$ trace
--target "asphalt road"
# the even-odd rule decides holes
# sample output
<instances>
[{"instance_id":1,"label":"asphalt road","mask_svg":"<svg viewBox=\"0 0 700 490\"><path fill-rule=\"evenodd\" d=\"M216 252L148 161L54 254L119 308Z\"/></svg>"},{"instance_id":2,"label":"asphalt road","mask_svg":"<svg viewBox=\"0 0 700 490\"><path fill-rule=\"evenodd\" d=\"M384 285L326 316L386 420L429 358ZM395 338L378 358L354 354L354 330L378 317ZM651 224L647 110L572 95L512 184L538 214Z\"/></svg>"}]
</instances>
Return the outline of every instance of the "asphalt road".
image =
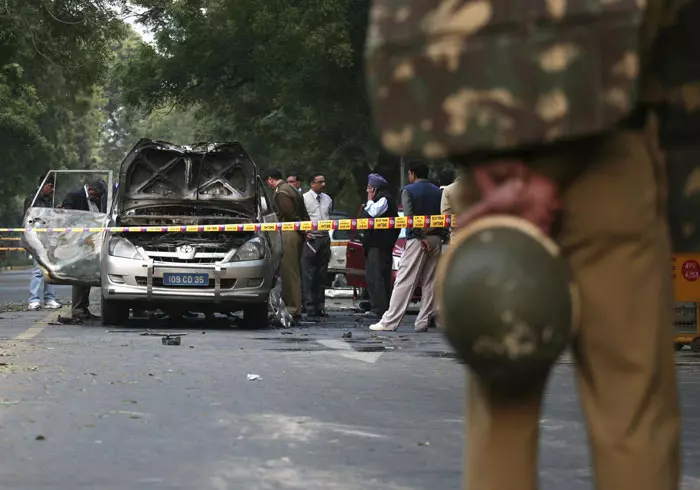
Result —
<instances>
[{"instance_id":1,"label":"asphalt road","mask_svg":"<svg viewBox=\"0 0 700 490\"><path fill-rule=\"evenodd\" d=\"M0 489L6 490L148 489L343 490L459 490L463 439L464 372L437 331L413 334L409 321L398 332L372 337L364 322L347 311L349 301L329 300L332 316L326 323L308 323L291 330L242 330L235 322L198 319L175 324L153 320L132 321L127 328L112 329L94 325L51 325L60 312L6 311L0 314ZM541 423L542 490L591 490L591 474L585 432L569 361L565 357L554 371ZM698 422L700 401L700 359L685 350L677 355L685 418L684 463L684 490L700 489L700 455ZM181 346L164 346L158 336L141 333L183 334ZM6 286L7 276L2 273L0 285Z\"/></svg>"},{"instance_id":2,"label":"asphalt road","mask_svg":"<svg viewBox=\"0 0 700 490\"><path fill-rule=\"evenodd\" d=\"M0 307L5 304L22 304L26 306L28 302L29 286L31 270L14 270L8 271L0 272ZM70 301L71 297L71 288L68 286L54 286L56 289L57 300Z\"/></svg>"}]
</instances>

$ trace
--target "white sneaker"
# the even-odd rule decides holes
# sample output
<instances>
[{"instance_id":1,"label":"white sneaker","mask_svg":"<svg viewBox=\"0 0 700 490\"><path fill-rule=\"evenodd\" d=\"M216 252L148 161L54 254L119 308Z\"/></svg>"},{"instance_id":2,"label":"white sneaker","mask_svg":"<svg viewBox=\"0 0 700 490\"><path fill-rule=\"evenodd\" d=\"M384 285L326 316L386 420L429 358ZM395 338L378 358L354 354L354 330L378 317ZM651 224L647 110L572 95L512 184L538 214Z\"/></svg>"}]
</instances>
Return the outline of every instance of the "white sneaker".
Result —
<instances>
[{"instance_id":1,"label":"white sneaker","mask_svg":"<svg viewBox=\"0 0 700 490\"><path fill-rule=\"evenodd\" d=\"M380 323L377 323L370 325L369 329L373 331L395 331L396 329L397 328L392 328L385 326Z\"/></svg>"},{"instance_id":2,"label":"white sneaker","mask_svg":"<svg viewBox=\"0 0 700 490\"><path fill-rule=\"evenodd\" d=\"M30 311L36 311L40 309L41 308L41 304L38 302L31 302L30 304L29 302L28 309Z\"/></svg>"},{"instance_id":3,"label":"white sneaker","mask_svg":"<svg viewBox=\"0 0 700 490\"><path fill-rule=\"evenodd\" d=\"M62 305L56 301L54 300L52 300L44 303L44 308L49 309L58 309L62 307Z\"/></svg>"}]
</instances>

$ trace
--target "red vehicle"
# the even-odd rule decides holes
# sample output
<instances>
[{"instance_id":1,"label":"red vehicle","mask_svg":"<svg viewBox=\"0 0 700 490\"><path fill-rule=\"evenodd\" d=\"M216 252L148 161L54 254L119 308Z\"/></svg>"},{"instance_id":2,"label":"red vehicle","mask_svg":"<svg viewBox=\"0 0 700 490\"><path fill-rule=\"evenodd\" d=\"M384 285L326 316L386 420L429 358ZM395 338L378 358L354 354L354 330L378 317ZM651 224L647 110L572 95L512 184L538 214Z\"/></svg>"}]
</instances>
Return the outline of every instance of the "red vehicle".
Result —
<instances>
[{"instance_id":1,"label":"red vehicle","mask_svg":"<svg viewBox=\"0 0 700 490\"><path fill-rule=\"evenodd\" d=\"M346 252L346 276L349 287L353 287L353 299L368 299L366 292L365 269L365 256L362 241L364 230L352 230ZM406 241L406 229L402 229L393 249L392 272L392 289L396 276L399 262L402 256ZM420 281L413 294L411 302L420 302L421 298L421 288ZM403 216L401 210L398 215Z\"/></svg>"}]
</instances>

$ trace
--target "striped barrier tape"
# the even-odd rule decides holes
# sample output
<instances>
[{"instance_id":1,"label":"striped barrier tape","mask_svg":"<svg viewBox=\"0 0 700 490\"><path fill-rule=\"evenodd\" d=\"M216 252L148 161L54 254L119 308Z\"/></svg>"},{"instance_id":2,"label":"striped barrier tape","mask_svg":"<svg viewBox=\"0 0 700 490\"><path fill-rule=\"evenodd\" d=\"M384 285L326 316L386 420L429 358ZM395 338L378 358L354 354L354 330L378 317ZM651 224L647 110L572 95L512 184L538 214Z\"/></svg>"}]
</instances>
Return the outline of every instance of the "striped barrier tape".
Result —
<instances>
[{"instance_id":1,"label":"striped barrier tape","mask_svg":"<svg viewBox=\"0 0 700 490\"><path fill-rule=\"evenodd\" d=\"M214 225L168 226L94 227L30 228L0 228L0 232L9 233L21 233L27 231L42 233L88 232L137 233L149 232L164 233L172 232L185 233L218 232L278 231L319 231L342 230L392 229L409 228L443 228L450 227L455 219L455 215L434 215L430 216L415 216L382 218L350 219L265 223L227 224Z\"/></svg>"},{"instance_id":2,"label":"striped barrier tape","mask_svg":"<svg viewBox=\"0 0 700 490\"><path fill-rule=\"evenodd\" d=\"M19 237L0 237L0 241L16 241L22 239Z\"/></svg>"},{"instance_id":3,"label":"striped barrier tape","mask_svg":"<svg viewBox=\"0 0 700 490\"><path fill-rule=\"evenodd\" d=\"M20 247L0 247L0 251L23 251L27 249Z\"/></svg>"}]
</instances>

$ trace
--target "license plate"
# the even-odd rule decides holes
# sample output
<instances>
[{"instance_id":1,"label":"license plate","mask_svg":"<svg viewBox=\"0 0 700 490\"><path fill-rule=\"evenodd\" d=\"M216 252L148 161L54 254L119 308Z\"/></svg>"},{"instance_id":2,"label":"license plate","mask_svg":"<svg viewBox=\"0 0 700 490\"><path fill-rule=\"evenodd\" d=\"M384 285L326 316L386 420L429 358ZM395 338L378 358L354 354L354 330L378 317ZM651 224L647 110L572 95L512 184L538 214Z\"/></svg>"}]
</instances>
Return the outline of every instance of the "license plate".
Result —
<instances>
[{"instance_id":1,"label":"license plate","mask_svg":"<svg viewBox=\"0 0 700 490\"><path fill-rule=\"evenodd\" d=\"M163 286L205 287L209 285L209 275L205 273L163 273Z\"/></svg>"}]
</instances>

